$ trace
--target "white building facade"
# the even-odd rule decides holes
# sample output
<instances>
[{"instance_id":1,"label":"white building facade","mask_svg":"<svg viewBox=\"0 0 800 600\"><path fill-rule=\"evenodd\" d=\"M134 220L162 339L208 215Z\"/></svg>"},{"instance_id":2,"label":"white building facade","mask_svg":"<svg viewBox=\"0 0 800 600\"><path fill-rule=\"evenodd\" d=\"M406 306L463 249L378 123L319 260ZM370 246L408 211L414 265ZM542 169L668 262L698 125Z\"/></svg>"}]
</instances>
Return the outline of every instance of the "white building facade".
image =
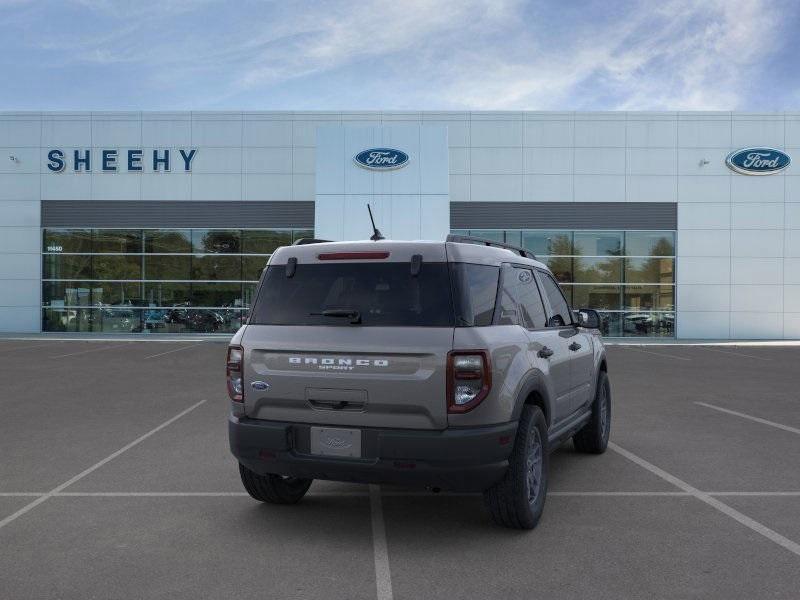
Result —
<instances>
[{"instance_id":1,"label":"white building facade","mask_svg":"<svg viewBox=\"0 0 800 600\"><path fill-rule=\"evenodd\" d=\"M54 113L0 113L0 332L172 333L232 331L245 319L262 268L274 248L310 236L328 239L366 239L371 233L365 204L370 203L382 233L393 239L443 239L450 231L527 246L550 265L574 306L599 309L608 337L654 337L688 339L800 339L800 165L789 163L800 151L800 113L666 112L662 113L488 112L286 112ZM361 164L354 158L367 151L385 152L387 165Z\"/></svg>"}]
</instances>

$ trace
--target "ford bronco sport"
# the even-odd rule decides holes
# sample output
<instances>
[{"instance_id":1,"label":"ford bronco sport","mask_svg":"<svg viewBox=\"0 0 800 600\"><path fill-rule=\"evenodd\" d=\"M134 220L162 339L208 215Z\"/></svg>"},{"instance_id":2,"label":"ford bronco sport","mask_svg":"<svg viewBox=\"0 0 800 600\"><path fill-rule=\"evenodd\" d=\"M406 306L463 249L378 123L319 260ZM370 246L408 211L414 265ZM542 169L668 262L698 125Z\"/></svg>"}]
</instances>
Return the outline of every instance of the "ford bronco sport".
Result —
<instances>
[{"instance_id":1,"label":"ford bronco sport","mask_svg":"<svg viewBox=\"0 0 800 600\"><path fill-rule=\"evenodd\" d=\"M549 452L570 437L578 451L601 454L606 448L610 429L611 399L604 348L598 330L598 313L588 310L572 311L549 269L524 249L472 238L449 236L446 242L375 241L317 243L317 239L276 250L263 273L249 320L233 337L227 354L227 382L232 408L229 420L230 448L237 459L244 488L256 500L283 504L299 502L314 479L416 485L460 491L481 491L494 522L513 528L534 528L542 514L548 483Z\"/></svg>"}]
</instances>

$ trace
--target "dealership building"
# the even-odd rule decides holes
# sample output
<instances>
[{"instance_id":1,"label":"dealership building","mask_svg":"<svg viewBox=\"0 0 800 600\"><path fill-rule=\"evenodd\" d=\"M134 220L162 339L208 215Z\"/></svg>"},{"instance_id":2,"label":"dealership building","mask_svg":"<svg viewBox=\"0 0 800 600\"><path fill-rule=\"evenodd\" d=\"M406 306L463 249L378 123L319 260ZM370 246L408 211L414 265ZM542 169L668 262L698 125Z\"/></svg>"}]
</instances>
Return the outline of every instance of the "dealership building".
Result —
<instances>
[{"instance_id":1,"label":"dealership building","mask_svg":"<svg viewBox=\"0 0 800 600\"><path fill-rule=\"evenodd\" d=\"M454 232L525 246L552 268L573 306L600 310L605 336L698 339L800 339L800 166L790 162L800 151L800 113L662 112L151 112L0 112L0 332L198 333L235 331L246 316L261 271L273 249L307 236L335 240L366 239L372 232L366 207L370 203L378 226L389 239L442 239Z\"/></svg>"}]
</instances>

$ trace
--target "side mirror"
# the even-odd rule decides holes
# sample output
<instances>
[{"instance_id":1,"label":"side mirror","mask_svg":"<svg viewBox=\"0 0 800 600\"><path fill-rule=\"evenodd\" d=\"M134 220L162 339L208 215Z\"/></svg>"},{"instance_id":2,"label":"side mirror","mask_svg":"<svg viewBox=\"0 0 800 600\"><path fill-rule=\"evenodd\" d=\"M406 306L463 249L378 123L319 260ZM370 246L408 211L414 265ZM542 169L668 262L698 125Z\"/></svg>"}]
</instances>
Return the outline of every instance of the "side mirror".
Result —
<instances>
[{"instance_id":1,"label":"side mirror","mask_svg":"<svg viewBox=\"0 0 800 600\"><path fill-rule=\"evenodd\" d=\"M599 329L601 324L599 313L596 310L584 308L574 311L574 313L578 326L589 329Z\"/></svg>"}]
</instances>

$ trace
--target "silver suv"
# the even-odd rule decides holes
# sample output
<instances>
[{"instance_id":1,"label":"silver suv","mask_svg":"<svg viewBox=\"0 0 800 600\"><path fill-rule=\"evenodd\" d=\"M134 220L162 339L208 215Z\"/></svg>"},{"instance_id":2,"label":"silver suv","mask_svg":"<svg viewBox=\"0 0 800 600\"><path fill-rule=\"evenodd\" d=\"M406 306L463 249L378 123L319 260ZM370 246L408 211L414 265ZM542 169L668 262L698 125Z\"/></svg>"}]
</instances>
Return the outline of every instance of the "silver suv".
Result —
<instances>
[{"instance_id":1,"label":"silver suv","mask_svg":"<svg viewBox=\"0 0 800 600\"><path fill-rule=\"evenodd\" d=\"M323 242L309 240L275 251L262 275L249 320L233 337L227 355L227 382L232 408L229 420L230 448L239 462L243 486L256 500L283 504L299 502L314 479L370 483L406 484L461 491L480 491L495 522L513 528L534 528L542 514L547 488L550 451L571 437L578 451L601 454L607 447L610 427L611 401L605 352L598 330L598 313L588 310L572 311L548 267L523 249L473 238L449 236L446 242L406 241Z\"/></svg>"}]
</instances>

